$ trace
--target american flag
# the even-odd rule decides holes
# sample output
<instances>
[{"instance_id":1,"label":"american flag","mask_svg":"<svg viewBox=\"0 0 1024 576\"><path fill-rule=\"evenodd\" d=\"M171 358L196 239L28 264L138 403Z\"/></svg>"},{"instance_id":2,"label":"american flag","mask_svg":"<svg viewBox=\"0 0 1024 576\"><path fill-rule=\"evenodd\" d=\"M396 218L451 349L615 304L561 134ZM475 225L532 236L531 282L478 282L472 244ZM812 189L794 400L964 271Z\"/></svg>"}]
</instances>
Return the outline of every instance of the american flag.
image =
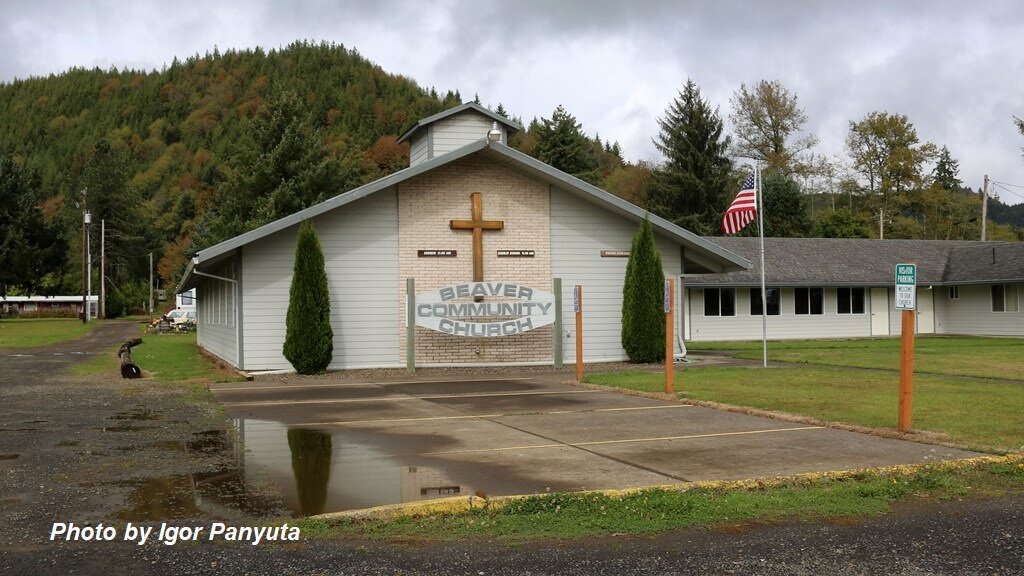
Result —
<instances>
[{"instance_id":1,"label":"american flag","mask_svg":"<svg viewBox=\"0 0 1024 576\"><path fill-rule=\"evenodd\" d=\"M741 230L757 216L755 184L755 174L751 173L734 200L723 216L722 223L722 229L725 234L735 234Z\"/></svg>"}]
</instances>

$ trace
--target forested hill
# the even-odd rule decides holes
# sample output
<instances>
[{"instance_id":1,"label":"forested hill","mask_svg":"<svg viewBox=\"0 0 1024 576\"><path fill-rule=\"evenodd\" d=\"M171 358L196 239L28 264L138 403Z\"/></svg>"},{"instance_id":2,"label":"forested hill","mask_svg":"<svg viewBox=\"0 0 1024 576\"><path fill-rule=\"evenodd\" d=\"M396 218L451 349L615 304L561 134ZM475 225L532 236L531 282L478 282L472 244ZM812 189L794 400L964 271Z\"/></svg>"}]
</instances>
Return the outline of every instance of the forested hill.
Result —
<instances>
[{"instance_id":1,"label":"forested hill","mask_svg":"<svg viewBox=\"0 0 1024 576\"><path fill-rule=\"evenodd\" d=\"M320 170L322 179L342 191L373 179L408 161L393 139L416 120L461 102L458 92L439 95L402 76L390 75L352 50L340 45L297 42L279 50L218 51L175 61L158 71L73 69L61 74L0 84L0 153L12 157L46 215L67 243L65 253L80 255L81 190L88 188L88 203L95 222L105 218L115 245L113 276L145 278L137 269L146 265L139 255L154 251L166 281L173 280L187 253L195 247L189 237L197 226L209 238L232 232L202 218L206 212L219 210L227 182L245 179L237 172L260 164L261 159L251 154L260 131L279 131L278 139L291 135L292 158L279 158L281 171ZM44 282L54 289L70 288L81 279L72 257ZM291 118L267 118L257 127L272 101L292 100L281 112ZM321 150L310 155L302 148L309 144ZM241 182L232 189L247 194Z\"/></svg>"}]
</instances>

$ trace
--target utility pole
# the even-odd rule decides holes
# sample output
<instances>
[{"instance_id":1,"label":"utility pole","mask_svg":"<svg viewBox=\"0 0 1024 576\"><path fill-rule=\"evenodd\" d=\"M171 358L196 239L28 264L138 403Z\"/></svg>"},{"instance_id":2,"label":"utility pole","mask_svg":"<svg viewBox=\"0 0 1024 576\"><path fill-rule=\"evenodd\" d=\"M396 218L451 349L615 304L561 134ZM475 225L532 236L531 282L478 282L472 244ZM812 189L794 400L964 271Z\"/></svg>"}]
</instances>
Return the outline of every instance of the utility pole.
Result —
<instances>
[{"instance_id":1,"label":"utility pole","mask_svg":"<svg viewBox=\"0 0 1024 576\"><path fill-rule=\"evenodd\" d=\"M88 212L83 210L82 237L82 321L84 325L88 320L88 316L87 279L87 234L86 225L88 221ZM83 199L85 193L83 191Z\"/></svg>"},{"instance_id":2,"label":"utility pole","mask_svg":"<svg viewBox=\"0 0 1024 576\"><path fill-rule=\"evenodd\" d=\"M989 177L986 173L984 177L983 198L981 231L981 241L986 241L987 213L988 190L989 186Z\"/></svg>"},{"instance_id":3,"label":"utility pole","mask_svg":"<svg viewBox=\"0 0 1024 576\"><path fill-rule=\"evenodd\" d=\"M88 307L86 316L87 320L91 320L91 240L91 236L88 229L91 224L91 212L86 211L85 217L86 231L86 243L87 265L87 301Z\"/></svg>"},{"instance_id":4,"label":"utility pole","mask_svg":"<svg viewBox=\"0 0 1024 576\"><path fill-rule=\"evenodd\" d=\"M153 313L153 254L151 251L149 254L149 316L152 317Z\"/></svg>"},{"instance_id":5,"label":"utility pole","mask_svg":"<svg viewBox=\"0 0 1024 576\"><path fill-rule=\"evenodd\" d=\"M105 219L101 219L101 244L100 265L101 269L100 280L100 291L99 314L101 319L106 319L105 310Z\"/></svg>"}]
</instances>

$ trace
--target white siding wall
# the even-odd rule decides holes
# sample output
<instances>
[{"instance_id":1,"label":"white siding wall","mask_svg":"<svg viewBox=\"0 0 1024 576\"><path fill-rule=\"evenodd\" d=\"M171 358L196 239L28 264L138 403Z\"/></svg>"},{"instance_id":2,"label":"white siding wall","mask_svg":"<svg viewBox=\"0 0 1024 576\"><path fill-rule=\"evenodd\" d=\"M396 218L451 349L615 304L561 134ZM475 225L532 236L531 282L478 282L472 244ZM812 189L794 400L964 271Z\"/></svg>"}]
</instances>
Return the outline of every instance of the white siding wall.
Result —
<instances>
[{"instance_id":1,"label":"white siding wall","mask_svg":"<svg viewBox=\"0 0 1024 576\"><path fill-rule=\"evenodd\" d=\"M966 334L1002 336L1024 336L1024 284L1017 284L1018 312L992 312L990 285L967 285L959 287L959 300L948 300L948 287L936 288L935 301L936 333L945 334Z\"/></svg>"},{"instance_id":2,"label":"white siding wall","mask_svg":"<svg viewBox=\"0 0 1024 576\"><path fill-rule=\"evenodd\" d=\"M480 113L468 111L448 117L433 123L432 128L434 152L435 157L451 152L468 144L485 138L492 127L494 121Z\"/></svg>"},{"instance_id":3,"label":"white siding wall","mask_svg":"<svg viewBox=\"0 0 1024 576\"><path fill-rule=\"evenodd\" d=\"M575 320L573 312L573 286L579 283L583 288L584 334L584 357L587 362L625 359L626 355L621 346L621 318L622 292L627 258L601 258L600 250L629 250L638 225L558 189L551 189L551 242L552 276L562 278L563 289L564 330L571 335L564 340L565 362L575 362ZM680 272L680 247L673 241L656 235L656 241L667 277L677 277Z\"/></svg>"},{"instance_id":4,"label":"white siding wall","mask_svg":"<svg viewBox=\"0 0 1024 576\"><path fill-rule=\"evenodd\" d=\"M418 132L411 140L410 153L410 166L414 166L424 161L428 160L428 138L429 130L423 129Z\"/></svg>"},{"instance_id":5,"label":"white siding wall","mask_svg":"<svg viewBox=\"0 0 1024 576\"><path fill-rule=\"evenodd\" d=\"M767 316L768 339L838 338L871 336L869 291L865 288L865 314L837 314L837 288L824 288L823 315L795 315L794 288L783 288L781 295L781 314L777 316ZM761 315L750 315L749 288L736 288L736 317L704 316L704 291L699 288L689 288L687 292L689 300L690 339L698 341L760 340L762 332Z\"/></svg>"},{"instance_id":6,"label":"white siding wall","mask_svg":"<svg viewBox=\"0 0 1024 576\"><path fill-rule=\"evenodd\" d=\"M319 216L314 219L325 257L331 298L331 315L334 334L334 357L330 369L377 366L398 366L399 332L395 322L395 304L398 300L397 198L393 190L381 192ZM244 250L243 282L244 350L245 370L291 369L282 353L288 297L294 259L297 225L247 245Z\"/></svg>"},{"instance_id":7,"label":"white siding wall","mask_svg":"<svg viewBox=\"0 0 1024 576\"><path fill-rule=\"evenodd\" d=\"M197 288L197 341L198 345L234 366L238 364L236 323L237 319L235 314L236 300L235 283L205 277ZM214 267L209 273L226 278L235 278L234 257Z\"/></svg>"}]
</instances>

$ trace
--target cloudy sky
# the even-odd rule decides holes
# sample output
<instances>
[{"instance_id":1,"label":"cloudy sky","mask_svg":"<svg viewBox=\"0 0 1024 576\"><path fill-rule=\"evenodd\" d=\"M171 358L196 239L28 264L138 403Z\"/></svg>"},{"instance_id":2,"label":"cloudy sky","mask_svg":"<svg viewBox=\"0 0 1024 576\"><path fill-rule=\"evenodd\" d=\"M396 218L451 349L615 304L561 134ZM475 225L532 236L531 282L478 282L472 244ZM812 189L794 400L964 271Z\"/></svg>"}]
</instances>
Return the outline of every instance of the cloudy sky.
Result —
<instances>
[{"instance_id":1,"label":"cloudy sky","mask_svg":"<svg viewBox=\"0 0 1024 576\"><path fill-rule=\"evenodd\" d=\"M484 104L502 104L521 118L548 117L559 103L578 118L588 133L619 141L628 158L656 160L656 121L689 76L726 118L731 94L740 84L775 78L796 93L809 119L807 129L820 138L816 153L841 156L849 122L876 110L908 115L922 139L947 146L960 162L960 178L977 189L986 173L999 182L1024 186L1023 139L1011 121L1024 113L1024 51L1019 46L1024 24L1024 8L1018 0L954 1L683 1L441 0L376 0L364 2L319 0L267 1L209 0L202 2L0 0L0 82L82 66L158 68L172 59L219 48L278 47L297 39L327 40L353 47L389 72L401 74L439 90L458 89L467 100L477 93ZM1010 204L1024 201L1024 188L1000 185L995 191Z\"/></svg>"}]
</instances>

